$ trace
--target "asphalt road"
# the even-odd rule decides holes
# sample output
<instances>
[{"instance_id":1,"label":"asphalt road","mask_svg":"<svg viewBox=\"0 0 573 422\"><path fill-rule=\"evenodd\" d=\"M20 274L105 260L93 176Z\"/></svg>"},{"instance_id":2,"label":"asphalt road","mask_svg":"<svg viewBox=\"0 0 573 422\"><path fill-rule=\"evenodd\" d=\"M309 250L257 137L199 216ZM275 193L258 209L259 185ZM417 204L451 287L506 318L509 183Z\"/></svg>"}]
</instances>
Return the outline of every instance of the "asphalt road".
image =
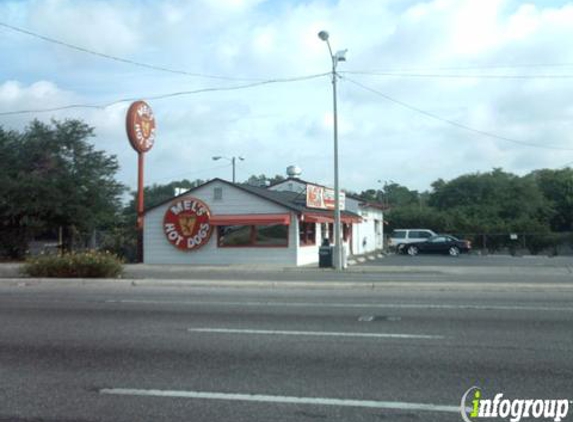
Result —
<instances>
[{"instance_id":1,"label":"asphalt road","mask_svg":"<svg viewBox=\"0 0 573 422\"><path fill-rule=\"evenodd\" d=\"M143 421L461 421L458 410L463 393L473 386L483 387L484 398L499 392L510 398L573 398L573 289L568 286L523 290L510 283L504 291L490 291L483 287L413 289L407 285L372 290L360 289L238 289L216 288L114 287L109 284L70 287L48 284L11 286L0 283L0 422Z\"/></svg>"}]
</instances>

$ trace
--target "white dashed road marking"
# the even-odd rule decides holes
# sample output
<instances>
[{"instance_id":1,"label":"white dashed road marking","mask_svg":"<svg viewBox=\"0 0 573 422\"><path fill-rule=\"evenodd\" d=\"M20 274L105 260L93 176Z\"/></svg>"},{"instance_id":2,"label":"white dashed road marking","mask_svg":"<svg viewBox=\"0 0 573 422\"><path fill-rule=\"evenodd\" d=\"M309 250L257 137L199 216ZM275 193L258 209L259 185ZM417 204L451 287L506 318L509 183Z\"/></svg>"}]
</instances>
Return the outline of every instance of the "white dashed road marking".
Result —
<instances>
[{"instance_id":1,"label":"white dashed road marking","mask_svg":"<svg viewBox=\"0 0 573 422\"><path fill-rule=\"evenodd\" d=\"M419 411L451 413L460 413L460 406L453 406L418 403L361 400L311 397L278 396L272 395L250 394L235 394L214 392L192 391L162 390L154 390L114 388L100 390L100 394L113 395L141 396L156 397L179 398L252 402L308 405L352 407Z\"/></svg>"},{"instance_id":2,"label":"white dashed road marking","mask_svg":"<svg viewBox=\"0 0 573 422\"><path fill-rule=\"evenodd\" d=\"M309 331L268 330L248 329L214 328L189 328L188 332L201 333L230 334L265 335L300 336L314 336L337 337L379 338L412 339L444 339L444 336L432 335L397 334L395 333L374 333L352 332L333 332Z\"/></svg>"}]
</instances>

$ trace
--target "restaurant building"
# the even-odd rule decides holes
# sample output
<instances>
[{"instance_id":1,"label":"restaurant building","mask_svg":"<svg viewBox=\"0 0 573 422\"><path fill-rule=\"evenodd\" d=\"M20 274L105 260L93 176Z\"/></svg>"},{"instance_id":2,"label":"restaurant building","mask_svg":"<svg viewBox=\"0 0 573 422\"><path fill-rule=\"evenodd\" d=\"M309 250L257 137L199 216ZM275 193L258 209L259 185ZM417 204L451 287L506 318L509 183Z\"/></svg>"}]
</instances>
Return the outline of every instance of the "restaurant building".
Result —
<instances>
[{"instance_id":1,"label":"restaurant building","mask_svg":"<svg viewBox=\"0 0 573 422\"><path fill-rule=\"evenodd\" d=\"M307 182L295 177L291 177L269 187L258 187L242 184L234 184L221 179L214 179L165 202L146 210L144 226L144 264L188 264L211 265L251 264L272 264L288 266L297 266L319 263L319 248L323 242L333 243L334 193L332 189ZM340 200L342 231L346 255L359 255L383 249L383 210L379 205L366 203L358 198L342 194Z\"/></svg>"}]
</instances>

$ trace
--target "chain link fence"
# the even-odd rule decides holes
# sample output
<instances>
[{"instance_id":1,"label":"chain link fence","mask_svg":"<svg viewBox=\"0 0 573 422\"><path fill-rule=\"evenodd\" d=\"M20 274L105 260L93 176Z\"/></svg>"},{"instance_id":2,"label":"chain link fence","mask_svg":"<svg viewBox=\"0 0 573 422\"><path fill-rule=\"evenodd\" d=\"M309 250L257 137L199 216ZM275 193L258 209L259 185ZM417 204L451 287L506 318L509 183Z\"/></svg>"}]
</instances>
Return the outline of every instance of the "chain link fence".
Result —
<instances>
[{"instance_id":1,"label":"chain link fence","mask_svg":"<svg viewBox=\"0 0 573 422\"><path fill-rule=\"evenodd\" d=\"M545 255L552 256L565 255L569 256L573 255L573 232L562 232L560 233L453 233L453 235L461 239L466 239L472 242L472 250L484 254L507 254L519 256L522 255Z\"/></svg>"},{"instance_id":2,"label":"chain link fence","mask_svg":"<svg viewBox=\"0 0 573 422\"><path fill-rule=\"evenodd\" d=\"M451 234L460 239L469 240L472 245L472 252L485 255L494 254L501 254L518 256L529 255L562 256L573 256L573 232L527 233L520 232L510 233L476 233L452 232ZM385 250L388 251L388 242L390 235L385 235Z\"/></svg>"},{"instance_id":3,"label":"chain link fence","mask_svg":"<svg viewBox=\"0 0 573 422\"><path fill-rule=\"evenodd\" d=\"M131 229L118 228L112 230L84 232L74 231L65 235L60 235L57 229L37 236L29 236L25 231L16 229L8 229L0 230L0 260L6 260L21 259L27 256L35 256L43 254L59 254L62 250L80 252L90 250L105 250L113 253L128 262L136 262L136 245L135 228Z\"/></svg>"}]
</instances>

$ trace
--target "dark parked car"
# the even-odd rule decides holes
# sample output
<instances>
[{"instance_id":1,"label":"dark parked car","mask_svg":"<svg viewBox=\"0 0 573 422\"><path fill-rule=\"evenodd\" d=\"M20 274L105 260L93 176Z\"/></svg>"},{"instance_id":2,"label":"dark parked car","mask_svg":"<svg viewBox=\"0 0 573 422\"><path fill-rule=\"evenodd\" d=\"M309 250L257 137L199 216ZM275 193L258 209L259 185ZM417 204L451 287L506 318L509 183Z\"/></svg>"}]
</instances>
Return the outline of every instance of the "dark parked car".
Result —
<instances>
[{"instance_id":1,"label":"dark parked car","mask_svg":"<svg viewBox=\"0 0 573 422\"><path fill-rule=\"evenodd\" d=\"M420 253L444 253L453 256L457 256L461 253L469 252L471 248L471 242L464 240L460 240L453 236L449 235L437 235L431 237L424 241L416 242L405 245L405 252L412 256L414 256Z\"/></svg>"}]
</instances>

